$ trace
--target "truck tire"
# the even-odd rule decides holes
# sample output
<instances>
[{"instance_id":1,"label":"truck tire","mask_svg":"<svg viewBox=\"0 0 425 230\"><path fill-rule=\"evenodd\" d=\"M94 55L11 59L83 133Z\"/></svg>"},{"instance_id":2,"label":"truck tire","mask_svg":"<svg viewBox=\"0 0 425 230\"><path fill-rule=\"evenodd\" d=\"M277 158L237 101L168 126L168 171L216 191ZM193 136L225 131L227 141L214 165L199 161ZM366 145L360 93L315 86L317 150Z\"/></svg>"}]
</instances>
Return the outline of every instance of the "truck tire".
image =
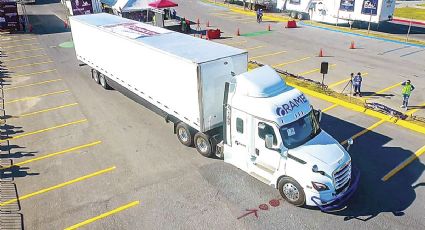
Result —
<instances>
[{"instance_id":1,"label":"truck tire","mask_svg":"<svg viewBox=\"0 0 425 230\"><path fill-rule=\"evenodd\" d=\"M298 21L299 20L303 20L304 18L304 17L303 13L298 13L297 16Z\"/></svg>"},{"instance_id":2,"label":"truck tire","mask_svg":"<svg viewBox=\"0 0 425 230\"><path fill-rule=\"evenodd\" d=\"M100 72L96 71L95 71L93 75L92 73L92 77L94 81L98 84L100 84L99 78Z\"/></svg>"},{"instance_id":3,"label":"truck tire","mask_svg":"<svg viewBox=\"0 0 425 230\"><path fill-rule=\"evenodd\" d=\"M209 136L201 132L199 132L195 134L194 139L194 144L198 152L202 155L206 157L211 157L214 155L212 149L212 147Z\"/></svg>"},{"instance_id":4,"label":"truck tire","mask_svg":"<svg viewBox=\"0 0 425 230\"><path fill-rule=\"evenodd\" d=\"M305 194L302 187L300 185L297 181L292 178L288 177L284 177L279 180L278 185L278 189L282 197L289 203L295 206L303 206L305 203Z\"/></svg>"},{"instance_id":5,"label":"truck tire","mask_svg":"<svg viewBox=\"0 0 425 230\"><path fill-rule=\"evenodd\" d=\"M112 89L107 82L107 81L106 77L102 74L99 74L99 82L102 87L107 90L108 90Z\"/></svg>"},{"instance_id":6,"label":"truck tire","mask_svg":"<svg viewBox=\"0 0 425 230\"><path fill-rule=\"evenodd\" d=\"M297 12L293 11L290 13L290 17L295 19L297 16Z\"/></svg>"},{"instance_id":7,"label":"truck tire","mask_svg":"<svg viewBox=\"0 0 425 230\"><path fill-rule=\"evenodd\" d=\"M183 145L188 146L188 147L193 146L193 134L192 130L188 125L183 122L179 122L176 126L176 134L178 139Z\"/></svg>"}]
</instances>

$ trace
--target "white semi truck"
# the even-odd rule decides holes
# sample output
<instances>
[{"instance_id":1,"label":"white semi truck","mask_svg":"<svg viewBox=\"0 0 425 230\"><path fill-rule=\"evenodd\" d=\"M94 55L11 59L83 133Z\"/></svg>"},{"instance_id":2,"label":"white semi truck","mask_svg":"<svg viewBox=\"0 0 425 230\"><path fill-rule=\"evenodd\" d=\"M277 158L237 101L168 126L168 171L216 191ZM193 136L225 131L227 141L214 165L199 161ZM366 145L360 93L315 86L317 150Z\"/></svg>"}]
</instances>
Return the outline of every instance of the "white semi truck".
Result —
<instances>
[{"instance_id":1,"label":"white semi truck","mask_svg":"<svg viewBox=\"0 0 425 230\"><path fill-rule=\"evenodd\" d=\"M320 111L314 110L303 93L296 89L287 85L271 67L265 66L247 72L248 55L246 51L119 17L103 13L99 14L75 16L70 18L72 33L77 59L92 67L92 78L104 88L113 88L165 117L166 122L174 122L174 132L181 143L187 146L195 146L199 153L207 157L217 156L269 185L278 189L283 197L290 203L298 206L305 205L317 206L326 211L338 207L345 203L355 191L358 183L359 173L351 166L351 158L345 149L319 126Z\"/></svg>"},{"instance_id":2,"label":"white semi truck","mask_svg":"<svg viewBox=\"0 0 425 230\"><path fill-rule=\"evenodd\" d=\"M390 21L393 17L395 5L395 0L277 0L277 8L289 12L291 17L300 19L309 19L316 21L327 23L334 23L347 24L353 21L360 21L376 23L383 21Z\"/></svg>"}]
</instances>

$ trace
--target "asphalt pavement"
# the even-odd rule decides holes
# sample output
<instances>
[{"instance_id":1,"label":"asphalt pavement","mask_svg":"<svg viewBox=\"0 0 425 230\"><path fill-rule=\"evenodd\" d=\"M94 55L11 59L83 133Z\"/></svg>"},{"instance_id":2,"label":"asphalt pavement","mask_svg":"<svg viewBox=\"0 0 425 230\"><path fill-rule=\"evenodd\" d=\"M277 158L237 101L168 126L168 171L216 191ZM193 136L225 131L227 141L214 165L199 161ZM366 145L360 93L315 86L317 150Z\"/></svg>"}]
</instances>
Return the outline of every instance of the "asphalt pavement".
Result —
<instances>
[{"instance_id":1,"label":"asphalt pavement","mask_svg":"<svg viewBox=\"0 0 425 230\"><path fill-rule=\"evenodd\" d=\"M105 90L92 80L88 66L80 66L72 46L69 28L65 28L62 20L65 14L60 3L46 3L26 7L34 26L32 34L2 34L0 40L5 114L3 118L6 123L2 125L1 158L0 210L1 228L50 229L84 226L88 229L331 229L423 229L425 225L423 210L425 206L424 146L425 138L423 134L342 106L337 106L313 95L308 97L315 107L326 111L320 125L340 142L355 136L355 143L350 150L354 164L361 172L360 187L346 209L333 213L323 213L314 208L296 208L284 202L277 191L236 168L219 160L204 158L193 149L182 146L172 132L172 125L165 123L163 118L114 90ZM394 50L405 46L367 38L361 38L305 26L294 30L284 30L281 23L271 23L274 31L257 36L233 36L238 26L243 35L264 30L266 23L258 25L253 18L243 19L251 23L237 23L233 20L213 16L212 12L227 10L195 1L179 1L178 14L209 21L215 27L222 28L227 39L217 41L248 49L250 57L293 72L316 78L321 77L315 69L321 61L328 60L333 66L325 81L333 83L346 79L348 71L368 72L364 84L365 91L377 92L409 77L418 88L411 104L424 103L423 52L400 57L407 53L422 50L416 47ZM394 87L391 99L376 98L376 100L396 100L399 88ZM347 49L353 39L360 48L355 50ZM316 57L321 47L327 57ZM334 86L338 91L344 87L342 83Z\"/></svg>"}]
</instances>

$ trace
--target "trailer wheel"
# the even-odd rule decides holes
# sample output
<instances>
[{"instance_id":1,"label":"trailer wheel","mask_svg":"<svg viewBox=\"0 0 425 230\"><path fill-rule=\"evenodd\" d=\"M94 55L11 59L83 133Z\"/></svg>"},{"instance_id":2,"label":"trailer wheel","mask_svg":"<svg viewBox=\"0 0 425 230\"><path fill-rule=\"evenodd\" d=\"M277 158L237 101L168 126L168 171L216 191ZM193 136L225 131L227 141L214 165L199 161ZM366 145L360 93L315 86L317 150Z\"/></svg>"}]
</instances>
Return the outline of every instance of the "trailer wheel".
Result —
<instances>
[{"instance_id":1,"label":"trailer wheel","mask_svg":"<svg viewBox=\"0 0 425 230\"><path fill-rule=\"evenodd\" d=\"M209 140L209 136L201 132L198 132L194 137L194 143L197 150L200 154L206 157L212 157L213 155L212 146L210 141Z\"/></svg>"},{"instance_id":2,"label":"trailer wheel","mask_svg":"<svg viewBox=\"0 0 425 230\"><path fill-rule=\"evenodd\" d=\"M112 89L107 82L107 81L106 77L102 74L99 74L99 82L102 87L107 90L108 90Z\"/></svg>"},{"instance_id":3,"label":"trailer wheel","mask_svg":"<svg viewBox=\"0 0 425 230\"><path fill-rule=\"evenodd\" d=\"M303 189L297 181L292 178L288 177L284 177L278 181L278 188L281 195L286 201L291 204L297 206L303 206L305 203L305 194Z\"/></svg>"},{"instance_id":4,"label":"trailer wheel","mask_svg":"<svg viewBox=\"0 0 425 230\"><path fill-rule=\"evenodd\" d=\"M95 82L99 84L100 83L99 79L100 80L99 78L100 72L96 71L95 70L93 75L92 73L92 77Z\"/></svg>"},{"instance_id":5,"label":"trailer wheel","mask_svg":"<svg viewBox=\"0 0 425 230\"><path fill-rule=\"evenodd\" d=\"M183 122L179 122L176 126L176 134L179 141L184 145L189 147L193 145L193 137L191 129L188 125Z\"/></svg>"}]
</instances>

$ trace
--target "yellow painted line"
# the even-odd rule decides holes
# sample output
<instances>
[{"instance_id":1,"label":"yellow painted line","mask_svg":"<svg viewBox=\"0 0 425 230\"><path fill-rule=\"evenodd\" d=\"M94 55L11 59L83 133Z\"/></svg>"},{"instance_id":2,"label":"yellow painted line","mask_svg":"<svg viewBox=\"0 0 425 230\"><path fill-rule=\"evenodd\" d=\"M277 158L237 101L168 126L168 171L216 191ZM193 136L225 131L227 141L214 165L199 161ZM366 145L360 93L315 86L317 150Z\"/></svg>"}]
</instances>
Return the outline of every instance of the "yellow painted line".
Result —
<instances>
[{"instance_id":1,"label":"yellow painted line","mask_svg":"<svg viewBox=\"0 0 425 230\"><path fill-rule=\"evenodd\" d=\"M317 68L307 71L299 73L296 75L300 75L300 76L309 74L317 72L321 71L320 70L320 68ZM336 64L333 64L329 65L329 68L332 68L336 66Z\"/></svg>"},{"instance_id":2,"label":"yellow painted line","mask_svg":"<svg viewBox=\"0 0 425 230\"><path fill-rule=\"evenodd\" d=\"M44 94L33 96L27 97L16 99L9 101L8 101L3 104L9 104L17 102L31 100L42 97L54 95L64 93L69 92L69 90L61 90L63 91L58 91Z\"/></svg>"},{"instance_id":3,"label":"yellow painted line","mask_svg":"<svg viewBox=\"0 0 425 230\"><path fill-rule=\"evenodd\" d=\"M14 136L6 139L0 140L0 143L5 142L9 140L12 140L22 138L28 136L37 134L53 130L69 126L85 122L87 122L87 119L82 119L80 120L79 120L63 124L51 127L44 129L34 131L26 133L19 135Z\"/></svg>"},{"instance_id":4,"label":"yellow painted line","mask_svg":"<svg viewBox=\"0 0 425 230\"><path fill-rule=\"evenodd\" d=\"M61 79L52 79L54 80L49 80L35 83L23 85L19 86L9 87L4 88L4 91L8 91L9 90L21 88L33 86L38 85L46 84L59 81L63 80Z\"/></svg>"},{"instance_id":5,"label":"yellow painted line","mask_svg":"<svg viewBox=\"0 0 425 230\"><path fill-rule=\"evenodd\" d=\"M381 120L379 121L363 130L357 133L350 138L355 139L361 136L374 129L380 125L386 122L386 120ZM341 145L345 145L348 141L349 140L346 140L342 142L341 141Z\"/></svg>"},{"instance_id":6,"label":"yellow painted line","mask_svg":"<svg viewBox=\"0 0 425 230\"><path fill-rule=\"evenodd\" d=\"M322 112L326 112L338 106L337 104L334 104L322 110Z\"/></svg>"},{"instance_id":7,"label":"yellow painted line","mask_svg":"<svg viewBox=\"0 0 425 230\"><path fill-rule=\"evenodd\" d=\"M11 46L1 47L0 48L5 49L18 47L29 46L35 45L39 45L41 43L30 43L28 44L24 44Z\"/></svg>"},{"instance_id":8,"label":"yellow painted line","mask_svg":"<svg viewBox=\"0 0 425 230\"><path fill-rule=\"evenodd\" d=\"M17 66L7 67L8 70L13 69L25 67L40 65L51 63L54 61L50 60L49 61L39 62L28 64L21 65Z\"/></svg>"},{"instance_id":9,"label":"yellow painted line","mask_svg":"<svg viewBox=\"0 0 425 230\"><path fill-rule=\"evenodd\" d=\"M112 167L95 172L78 178L50 187L25 195L19 197L19 201L25 200L34 196L49 192L53 190L55 190L84 180L103 174L111 171L117 168L113 165ZM16 198L0 203L0 207L3 206L13 203L18 201Z\"/></svg>"},{"instance_id":10,"label":"yellow painted line","mask_svg":"<svg viewBox=\"0 0 425 230\"><path fill-rule=\"evenodd\" d=\"M246 50L252 50L262 48L265 46L260 46L262 45L248 48L244 49Z\"/></svg>"},{"instance_id":11,"label":"yellow painted line","mask_svg":"<svg viewBox=\"0 0 425 230\"><path fill-rule=\"evenodd\" d=\"M37 111L24 114L18 116L18 118L20 118L34 115L42 113L56 110L69 107L74 106L79 104L77 103L70 103L72 104L68 104L60 106L55 107L42 110Z\"/></svg>"},{"instance_id":12,"label":"yellow painted line","mask_svg":"<svg viewBox=\"0 0 425 230\"><path fill-rule=\"evenodd\" d=\"M413 114L421 109L418 108L416 109L409 110L408 112L404 113L409 116L413 115ZM421 104L417 107L424 107L425 105L425 103Z\"/></svg>"},{"instance_id":13,"label":"yellow painted line","mask_svg":"<svg viewBox=\"0 0 425 230\"><path fill-rule=\"evenodd\" d=\"M418 158L424 153L425 153L425 146L424 146L421 148L408 158L402 162L396 167L389 172L383 177L381 179L382 181L386 181L389 179L404 168L412 162Z\"/></svg>"},{"instance_id":14,"label":"yellow painted line","mask_svg":"<svg viewBox=\"0 0 425 230\"><path fill-rule=\"evenodd\" d=\"M247 43L246 39L245 41L237 41L233 42L223 43L221 44L230 45L234 45Z\"/></svg>"},{"instance_id":15,"label":"yellow painted line","mask_svg":"<svg viewBox=\"0 0 425 230\"><path fill-rule=\"evenodd\" d=\"M47 70L35 72L25 74L13 75L10 77L15 78L26 77L34 75L38 75L39 74L53 72L58 71L55 69L51 69Z\"/></svg>"},{"instance_id":16,"label":"yellow painted line","mask_svg":"<svg viewBox=\"0 0 425 230\"><path fill-rule=\"evenodd\" d=\"M28 52L32 51L43 50L43 48L36 48L34 49L21 50L15 51L9 52L11 51L5 51L6 54L12 54L24 52Z\"/></svg>"},{"instance_id":17,"label":"yellow painted line","mask_svg":"<svg viewBox=\"0 0 425 230\"><path fill-rule=\"evenodd\" d=\"M303 58L287 62L278 64L273 66L274 68L279 67L285 66L286 65L295 63L303 61L312 58L310 57L303 57Z\"/></svg>"},{"instance_id":18,"label":"yellow painted line","mask_svg":"<svg viewBox=\"0 0 425 230\"><path fill-rule=\"evenodd\" d=\"M38 57L46 56L46 54L41 54L39 55L27 56L16 58L14 58L4 59L3 62L8 62L27 59Z\"/></svg>"},{"instance_id":19,"label":"yellow painted line","mask_svg":"<svg viewBox=\"0 0 425 230\"><path fill-rule=\"evenodd\" d=\"M396 87L400 86L402 82L400 82L396 84L383 89L377 92L376 92L369 96L363 97L363 99L367 99L373 97L373 96L381 94Z\"/></svg>"},{"instance_id":20,"label":"yellow painted line","mask_svg":"<svg viewBox=\"0 0 425 230\"><path fill-rule=\"evenodd\" d=\"M77 224L73 225L69 227L65 228L65 230L73 230L81 227L91 223L98 220L102 219L106 217L114 214L125 210L131 207L135 206L139 204L139 201L136 201L129 203L120 207L110 211L102 214L93 218L89 219Z\"/></svg>"},{"instance_id":21,"label":"yellow painted line","mask_svg":"<svg viewBox=\"0 0 425 230\"><path fill-rule=\"evenodd\" d=\"M24 41L35 40L38 38L29 38L25 39L13 40L10 41L0 42L0 45L11 43L14 43Z\"/></svg>"},{"instance_id":22,"label":"yellow painted line","mask_svg":"<svg viewBox=\"0 0 425 230\"><path fill-rule=\"evenodd\" d=\"M101 141L95 141L95 142L70 148L60 151L49 154L39 157L16 163L10 166L7 166L0 169L1 170L2 170L14 167L15 166L20 166L25 165L32 162L38 161L56 156L67 153L72 152L90 147L97 145L101 143Z\"/></svg>"},{"instance_id":23,"label":"yellow painted line","mask_svg":"<svg viewBox=\"0 0 425 230\"><path fill-rule=\"evenodd\" d=\"M279 54L286 53L286 51L278 51L280 52L271 53L257 56L251 57L250 60L257 59L265 57L274 56Z\"/></svg>"},{"instance_id":24,"label":"yellow painted line","mask_svg":"<svg viewBox=\"0 0 425 230\"><path fill-rule=\"evenodd\" d=\"M329 85L328 87L331 88L335 87L341 84L346 83L351 80L351 76L350 78L347 78L343 80L337 82ZM369 74L367 73L362 73L362 77L366 76Z\"/></svg>"}]
</instances>

